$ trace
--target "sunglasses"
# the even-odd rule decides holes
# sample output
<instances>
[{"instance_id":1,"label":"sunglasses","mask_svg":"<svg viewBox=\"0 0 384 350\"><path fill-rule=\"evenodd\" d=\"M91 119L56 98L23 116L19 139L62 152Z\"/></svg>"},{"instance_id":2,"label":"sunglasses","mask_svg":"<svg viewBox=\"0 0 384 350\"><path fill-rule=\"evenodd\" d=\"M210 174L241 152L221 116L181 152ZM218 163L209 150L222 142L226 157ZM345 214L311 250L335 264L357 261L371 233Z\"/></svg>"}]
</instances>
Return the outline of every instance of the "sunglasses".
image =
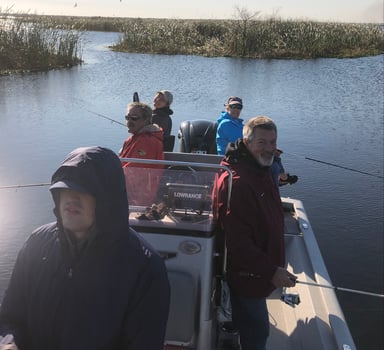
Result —
<instances>
[{"instance_id":1,"label":"sunglasses","mask_svg":"<svg viewBox=\"0 0 384 350\"><path fill-rule=\"evenodd\" d=\"M230 105L228 106L232 109L239 109L240 110L244 107L240 104L232 104L234 105Z\"/></svg>"},{"instance_id":2,"label":"sunglasses","mask_svg":"<svg viewBox=\"0 0 384 350\"><path fill-rule=\"evenodd\" d=\"M128 122L128 120L136 121L142 118L139 116L132 116L126 115L125 118Z\"/></svg>"}]
</instances>

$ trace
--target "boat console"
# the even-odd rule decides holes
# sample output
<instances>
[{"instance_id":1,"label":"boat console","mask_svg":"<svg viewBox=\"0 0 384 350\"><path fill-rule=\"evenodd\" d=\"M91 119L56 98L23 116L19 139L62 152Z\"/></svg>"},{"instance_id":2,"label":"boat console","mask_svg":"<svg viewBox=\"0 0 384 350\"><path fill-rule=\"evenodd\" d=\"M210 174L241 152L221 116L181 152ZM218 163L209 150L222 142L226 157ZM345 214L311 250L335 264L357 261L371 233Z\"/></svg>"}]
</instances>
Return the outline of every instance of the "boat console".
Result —
<instances>
[{"instance_id":1,"label":"boat console","mask_svg":"<svg viewBox=\"0 0 384 350\"><path fill-rule=\"evenodd\" d=\"M197 163L193 164L196 158L193 154L184 154L184 161L168 159L178 158L177 153L168 153L166 161L159 161L156 168L147 168L145 164L124 170L126 177L126 184L130 209L129 217L131 226L141 232L155 232L176 235L204 236L208 237L213 234L215 226L211 204L213 185L216 174L220 169L219 165L214 166L205 163L201 164ZM184 162L188 161L187 166Z\"/></svg>"},{"instance_id":2,"label":"boat console","mask_svg":"<svg viewBox=\"0 0 384 350\"><path fill-rule=\"evenodd\" d=\"M129 216L130 226L143 236L159 253L165 259L171 288L170 314L166 332L165 349L190 349L209 350L217 348L217 333L219 328L217 316L220 291L220 281L223 270L223 249L222 236L218 235L216 224L212 210L212 195L215 177L219 171L230 171L219 164L222 156L192 153L165 153L165 161L130 159L122 159L122 161L136 162L134 167L124 168L129 206Z\"/></svg>"}]
</instances>

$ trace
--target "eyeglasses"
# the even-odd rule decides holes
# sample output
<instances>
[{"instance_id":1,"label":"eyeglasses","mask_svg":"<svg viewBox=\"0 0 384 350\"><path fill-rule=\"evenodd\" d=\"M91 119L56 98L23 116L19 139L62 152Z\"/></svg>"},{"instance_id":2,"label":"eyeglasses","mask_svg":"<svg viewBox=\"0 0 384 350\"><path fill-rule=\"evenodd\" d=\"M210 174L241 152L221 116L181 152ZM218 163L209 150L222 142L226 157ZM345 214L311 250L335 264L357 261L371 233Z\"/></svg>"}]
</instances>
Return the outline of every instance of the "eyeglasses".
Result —
<instances>
[{"instance_id":1,"label":"eyeglasses","mask_svg":"<svg viewBox=\"0 0 384 350\"><path fill-rule=\"evenodd\" d=\"M228 106L232 109L239 109L240 110L244 107L240 104L233 104Z\"/></svg>"},{"instance_id":2,"label":"eyeglasses","mask_svg":"<svg viewBox=\"0 0 384 350\"><path fill-rule=\"evenodd\" d=\"M142 118L139 116L132 116L126 115L125 118L128 122L128 120L136 121Z\"/></svg>"}]
</instances>

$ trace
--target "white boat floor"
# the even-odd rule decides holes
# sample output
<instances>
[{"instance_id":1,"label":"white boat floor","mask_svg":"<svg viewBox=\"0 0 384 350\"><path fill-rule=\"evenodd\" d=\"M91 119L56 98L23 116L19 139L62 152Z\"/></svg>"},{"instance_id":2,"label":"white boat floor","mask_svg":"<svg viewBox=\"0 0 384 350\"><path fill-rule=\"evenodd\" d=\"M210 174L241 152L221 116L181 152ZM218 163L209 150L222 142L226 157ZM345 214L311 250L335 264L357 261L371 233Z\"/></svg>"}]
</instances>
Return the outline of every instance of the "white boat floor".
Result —
<instances>
[{"instance_id":1,"label":"white boat floor","mask_svg":"<svg viewBox=\"0 0 384 350\"><path fill-rule=\"evenodd\" d=\"M282 289L275 290L267 300L270 323L270 334L267 350L307 350L356 349L348 337L344 338L346 324L338 303L333 289L321 288L298 283L295 287L285 289L284 293L298 294L300 298L300 304L293 307L281 301ZM313 249L315 238L304 211L296 207L294 212L285 212L285 236L287 269L297 276L299 281L305 282L320 283L324 282L329 285L329 279L324 266L324 271L318 267L324 264L319 250ZM300 205L299 201L295 206ZM341 337L337 338L339 333Z\"/></svg>"},{"instance_id":2,"label":"white boat floor","mask_svg":"<svg viewBox=\"0 0 384 350\"><path fill-rule=\"evenodd\" d=\"M292 289L300 293L301 303L295 307L291 307L280 300L281 291L276 291L267 301L268 305L270 322L270 335L267 350L301 350L310 350L337 349L327 315L323 315L327 318L322 319L322 315L318 315L320 305L313 305L309 292L301 287Z\"/></svg>"}]
</instances>

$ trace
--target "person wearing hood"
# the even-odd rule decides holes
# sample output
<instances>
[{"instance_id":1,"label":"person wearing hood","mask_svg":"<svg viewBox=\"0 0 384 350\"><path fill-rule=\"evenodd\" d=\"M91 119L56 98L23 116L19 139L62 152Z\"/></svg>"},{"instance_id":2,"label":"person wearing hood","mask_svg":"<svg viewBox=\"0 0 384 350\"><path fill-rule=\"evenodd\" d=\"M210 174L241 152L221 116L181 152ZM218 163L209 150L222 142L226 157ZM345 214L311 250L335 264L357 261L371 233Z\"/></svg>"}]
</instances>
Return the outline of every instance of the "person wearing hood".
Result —
<instances>
[{"instance_id":1,"label":"person wearing hood","mask_svg":"<svg viewBox=\"0 0 384 350\"><path fill-rule=\"evenodd\" d=\"M119 153L119 158L134 158L147 159L164 160L163 143L163 130L157 125L152 123L152 110L147 104L140 102L133 102L127 105L126 117L128 132L133 134L125 140L122 148ZM124 171L130 204L150 206L156 195L158 187L159 177L161 173L162 166L151 164L146 164L130 162L123 162Z\"/></svg>"},{"instance_id":2,"label":"person wearing hood","mask_svg":"<svg viewBox=\"0 0 384 350\"><path fill-rule=\"evenodd\" d=\"M278 190L274 184L270 169L273 161L277 138L277 129L275 124L269 117L259 116L250 119L245 125L243 131L243 138L229 144L225 157L221 163L231 169L232 175L232 187L229 208L226 203L229 189L228 178L228 173L223 171L215 180L214 210L220 226L224 233L227 250L227 269L226 276L230 291L233 322L239 331L242 350L265 350L267 339L269 335L269 323L266 297L276 288L294 286L296 277L284 268L285 261L284 236L284 219L282 205Z\"/></svg>"},{"instance_id":3,"label":"person wearing hood","mask_svg":"<svg viewBox=\"0 0 384 350\"><path fill-rule=\"evenodd\" d=\"M53 174L50 189L55 205L54 210L57 220L36 229L28 239L19 253L0 310L0 339L13 339L19 350L120 350L141 350L145 349L162 350L163 346L169 309L170 287L163 259L129 226L127 193L120 159L113 151L101 147L86 147L73 150Z\"/></svg>"},{"instance_id":4,"label":"person wearing hood","mask_svg":"<svg viewBox=\"0 0 384 350\"><path fill-rule=\"evenodd\" d=\"M167 90L159 90L154 97L153 104L154 108L152 114L152 123L156 124L162 128L165 137L169 137L171 133L172 127L172 120L170 116L174 113L170 107L171 103L172 105L173 100L173 96L171 92Z\"/></svg>"},{"instance_id":5,"label":"person wearing hood","mask_svg":"<svg viewBox=\"0 0 384 350\"><path fill-rule=\"evenodd\" d=\"M233 142L242 137L243 121L244 120L240 118L240 114L243 107L243 103L241 97L233 96L228 98L228 102L224 105L227 110L222 112L220 117L217 121L218 125L217 124L216 138L217 154L224 155L227 147L228 143Z\"/></svg>"}]
</instances>

